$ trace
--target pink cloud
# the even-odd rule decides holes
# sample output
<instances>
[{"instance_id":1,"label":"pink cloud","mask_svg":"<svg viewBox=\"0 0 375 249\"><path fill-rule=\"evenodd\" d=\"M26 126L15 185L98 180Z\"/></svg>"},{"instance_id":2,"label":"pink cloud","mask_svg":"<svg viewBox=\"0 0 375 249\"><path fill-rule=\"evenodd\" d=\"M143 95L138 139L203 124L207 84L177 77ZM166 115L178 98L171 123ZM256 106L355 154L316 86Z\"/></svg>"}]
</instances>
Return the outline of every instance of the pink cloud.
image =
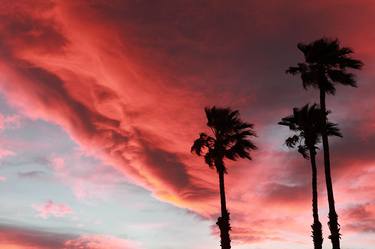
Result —
<instances>
[{"instance_id":1,"label":"pink cloud","mask_svg":"<svg viewBox=\"0 0 375 249\"><path fill-rule=\"evenodd\" d=\"M106 199L124 180L122 174L119 172L99 163L88 162L84 160L85 155L82 155L81 151L77 151L64 157L58 156L53 156L50 160L51 166L57 179L70 188L77 199L81 201L85 201L93 199ZM95 188L95 192L91 190Z\"/></svg>"},{"instance_id":2,"label":"pink cloud","mask_svg":"<svg viewBox=\"0 0 375 249\"><path fill-rule=\"evenodd\" d=\"M68 205L64 204L54 203L51 199L46 202L41 204L34 204L33 203L32 208L38 212L38 216L42 218L46 219L50 217L56 217L60 218L73 213L73 211Z\"/></svg>"},{"instance_id":3,"label":"pink cloud","mask_svg":"<svg viewBox=\"0 0 375 249\"><path fill-rule=\"evenodd\" d=\"M0 182L2 182L6 181L7 178L3 176L0 176Z\"/></svg>"},{"instance_id":4,"label":"pink cloud","mask_svg":"<svg viewBox=\"0 0 375 249\"><path fill-rule=\"evenodd\" d=\"M16 153L10 150L6 149L4 149L0 148L0 159L7 157L16 155Z\"/></svg>"},{"instance_id":5,"label":"pink cloud","mask_svg":"<svg viewBox=\"0 0 375 249\"><path fill-rule=\"evenodd\" d=\"M118 238L113 236L99 235L83 235L78 238L66 241L64 245L64 249L105 249L109 248L114 249L140 249L140 247L133 242L123 239Z\"/></svg>"},{"instance_id":6,"label":"pink cloud","mask_svg":"<svg viewBox=\"0 0 375 249\"><path fill-rule=\"evenodd\" d=\"M19 128L21 125L21 116L16 114L14 115L8 115L4 116L4 115L0 113L0 130L2 130L10 128L10 129Z\"/></svg>"},{"instance_id":7,"label":"pink cloud","mask_svg":"<svg viewBox=\"0 0 375 249\"><path fill-rule=\"evenodd\" d=\"M344 215L344 217L351 221L351 222L347 224L347 229L352 232L361 232L374 233L375 231L375 202L371 203L369 203L359 204L345 210Z\"/></svg>"}]
</instances>

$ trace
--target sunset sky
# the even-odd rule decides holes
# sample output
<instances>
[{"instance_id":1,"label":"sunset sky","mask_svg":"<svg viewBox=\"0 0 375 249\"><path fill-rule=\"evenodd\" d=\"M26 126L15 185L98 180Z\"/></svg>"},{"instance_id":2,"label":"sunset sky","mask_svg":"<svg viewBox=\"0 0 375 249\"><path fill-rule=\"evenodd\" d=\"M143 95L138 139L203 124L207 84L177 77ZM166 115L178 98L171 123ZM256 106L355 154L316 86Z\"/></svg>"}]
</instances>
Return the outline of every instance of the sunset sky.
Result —
<instances>
[{"instance_id":1,"label":"sunset sky","mask_svg":"<svg viewBox=\"0 0 375 249\"><path fill-rule=\"evenodd\" d=\"M342 249L372 249L375 244L375 18L375 0L304 1L298 0L241 1L127 0L0 0L0 248L9 249L219 249L219 236L215 223L220 211L217 173L189 152L192 143L201 131L207 131L203 108L207 106L229 106L240 111L242 119L254 124L258 136L253 140L260 149L252 154L253 161L228 162L226 184L228 208L231 214L233 249L312 249L311 228L311 171L309 163L296 152L287 149L283 140L290 134L287 129L276 124L281 118L291 113L292 108L318 101L318 92L314 89L304 91L299 77L285 74L285 69L304 59L295 45L299 42L309 42L322 37L339 38L343 46L353 47L354 56L366 64L357 74L358 88L338 87L336 96L328 96L327 103L332 121L339 123L344 138L331 138L332 171L335 196L342 236ZM324 235L324 249L331 248L327 223L328 208L322 172L322 155L319 150L319 209Z\"/></svg>"}]
</instances>

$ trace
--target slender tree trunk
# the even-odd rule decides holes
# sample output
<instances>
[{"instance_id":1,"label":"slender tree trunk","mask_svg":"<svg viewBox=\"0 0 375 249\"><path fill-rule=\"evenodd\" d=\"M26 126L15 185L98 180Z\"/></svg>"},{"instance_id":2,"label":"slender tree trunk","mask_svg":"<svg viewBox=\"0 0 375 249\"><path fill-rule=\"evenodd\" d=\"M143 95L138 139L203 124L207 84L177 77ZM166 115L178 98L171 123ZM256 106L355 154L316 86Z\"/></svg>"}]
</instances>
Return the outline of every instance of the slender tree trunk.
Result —
<instances>
[{"instance_id":1,"label":"slender tree trunk","mask_svg":"<svg viewBox=\"0 0 375 249\"><path fill-rule=\"evenodd\" d=\"M322 132L322 137L324 156L325 176L329 208L329 220L328 224L331 234L329 237L332 243L333 249L340 249L340 229L338 221L338 216L335 209L335 205L333 189L331 176L330 161L329 148L328 137L324 128ZM324 123L324 127L326 124L326 112L325 93L324 89L320 89L320 102Z\"/></svg>"},{"instance_id":2,"label":"slender tree trunk","mask_svg":"<svg viewBox=\"0 0 375 249\"><path fill-rule=\"evenodd\" d=\"M219 178L220 195L221 205L221 217L218 218L217 224L220 230L221 244L221 248L224 249L230 249L231 247L231 242L229 234L230 228L231 230L229 220L230 220L228 210L227 212L226 203L225 191L224 178L224 165L223 167L219 167L220 169L218 170Z\"/></svg>"},{"instance_id":3,"label":"slender tree trunk","mask_svg":"<svg viewBox=\"0 0 375 249\"><path fill-rule=\"evenodd\" d=\"M310 158L312 170L312 202L313 218L314 222L311 226L312 230L312 234L314 246L314 249L322 249L323 238L322 231L322 226L319 220L318 209L318 201L317 180L317 174L316 159L316 155L315 148L309 148L310 154Z\"/></svg>"}]
</instances>

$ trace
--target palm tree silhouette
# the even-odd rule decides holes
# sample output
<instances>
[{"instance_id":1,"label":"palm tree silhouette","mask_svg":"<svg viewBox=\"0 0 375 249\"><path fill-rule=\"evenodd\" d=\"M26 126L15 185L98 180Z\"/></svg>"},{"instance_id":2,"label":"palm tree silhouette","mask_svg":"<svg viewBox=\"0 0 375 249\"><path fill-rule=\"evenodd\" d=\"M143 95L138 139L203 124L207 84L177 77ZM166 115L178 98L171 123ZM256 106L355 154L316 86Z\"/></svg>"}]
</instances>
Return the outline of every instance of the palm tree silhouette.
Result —
<instances>
[{"instance_id":1,"label":"palm tree silhouette","mask_svg":"<svg viewBox=\"0 0 375 249\"><path fill-rule=\"evenodd\" d=\"M242 121L239 116L239 112L228 108L218 108L214 106L205 108L205 111L207 119L207 125L211 130L214 136L210 136L204 133L200 133L200 137L194 141L191 151L199 156L203 156L207 165L211 168L215 168L219 176L219 181L221 205L221 217L218 218L217 224L220 230L221 244L221 249L231 249L231 243L229 232L231 228L229 220L230 220L229 213L226 207L224 176L227 172L224 162L224 159L234 160L234 161L240 158L246 158L251 160L250 151L258 149L248 137L256 136L253 129L253 125Z\"/></svg>"},{"instance_id":2,"label":"palm tree silhouette","mask_svg":"<svg viewBox=\"0 0 375 249\"><path fill-rule=\"evenodd\" d=\"M294 75L300 73L304 88L311 87L318 88L320 93L320 104L323 117L326 113L326 94L334 95L336 91L335 86L338 84L355 87L357 86L354 75L346 70L349 69L361 69L363 65L361 61L349 57L354 52L349 48L340 46L338 39L332 39L323 38L307 44L300 43L296 46L304 55L305 62L300 63L295 67L290 67L286 72ZM328 225L331 233L330 238L334 249L340 249L340 237L341 237L337 214L335 208L333 189L331 175L328 136L323 128L322 133L322 137L324 156L325 174L329 208L329 220ZM326 118L322 118L323 122L327 122Z\"/></svg>"},{"instance_id":3,"label":"palm tree silhouette","mask_svg":"<svg viewBox=\"0 0 375 249\"><path fill-rule=\"evenodd\" d=\"M310 159L312 172L312 200L313 224L311 224L313 241L315 249L321 249L323 241L322 230L322 226L319 220L318 209L317 173L316 158L316 154L317 146L320 142L320 138L325 125L321 117L321 110L314 103L311 107L307 104L301 108L294 108L292 115L283 118L278 124L286 126L292 131L297 134L287 138L285 142L289 148L298 148L298 152L306 159ZM336 124L327 122L326 127L326 134L329 136L337 136L342 137Z\"/></svg>"}]
</instances>

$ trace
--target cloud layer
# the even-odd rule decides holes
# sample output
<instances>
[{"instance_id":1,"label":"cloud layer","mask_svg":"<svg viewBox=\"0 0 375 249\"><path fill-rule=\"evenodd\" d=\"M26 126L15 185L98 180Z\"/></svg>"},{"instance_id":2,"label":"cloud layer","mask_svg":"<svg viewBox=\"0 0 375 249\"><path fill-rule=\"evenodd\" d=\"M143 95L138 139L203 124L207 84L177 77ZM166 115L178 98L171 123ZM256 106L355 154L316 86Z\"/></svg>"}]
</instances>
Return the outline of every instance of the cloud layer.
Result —
<instances>
[{"instance_id":1,"label":"cloud layer","mask_svg":"<svg viewBox=\"0 0 375 249\"><path fill-rule=\"evenodd\" d=\"M103 249L107 248L120 249L140 249L141 247L130 241L112 236L104 235L83 235L79 236L71 234L54 232L42 230L34 227L23 227L11 226L4 224L0 224L0 246L3 248L26 249L24 248L33 249L49 249L53 248L60 249Z\"/></svg>"},{"instance_id":2,"label":"cloud layer","mask_svg":"<svg viewBox=\"0 0 375 249\"><path fill-rule=\"evenodd\" d=\"M364 219L346 212L342 224L344 232L357 231L374 232L367 226L375 214L368 210L374 203L374 187L369 176L374 174L375 161L372 151L374 138L373 91L375 52L373 41L375 34L373 30L375 7L370 1L342 1L338 3L289 1L274 1L272 5L257 1L241 1L235 6L228 2L202 1L198 3L161 1L158 4L142 1L93 1L86 3L75 1L21 1L1 5L0 10L0 86L10 103L18 107L31 118L40 118L61 125L88 153L121 170L128 179L148 189L159 199L193 211L207 218L214 218L219 212L216 174L205 166L202 160L189 154L190 145L200 131L205 131L203 109L207 105L229 105L239 109L244 119L256 124L259 138L255 141L261 150L254 155L255 161L232 164L227 178L229 205L233 221L233 238L238 242L282 241L286 234L297 237L310 232L305 218L310 216L310 174L307 162L294 153L285 151L282 146L287 131L275 126L280 117L287 115L294 106L316 99L316 92L303 92L298 80L284 75L285 68L302 59L295 46L296 42L313 40L324 35L337 36L346 44L355 47L356 56L365 61L366 67L360 78L359 90L339 89L337 99L330 98L328 103L334 111L333 117L340 122L345 138L333 141L333 164L339 214L351 209L367 215ZM64 178L64 164L56 160L54 164L56 171ZM320 183L323 211L326 204L323 185ZM358 199L355 207L351 202L353 190ZM349 225L356 220L356 226Z\"/></svg>"}]
</instances>

